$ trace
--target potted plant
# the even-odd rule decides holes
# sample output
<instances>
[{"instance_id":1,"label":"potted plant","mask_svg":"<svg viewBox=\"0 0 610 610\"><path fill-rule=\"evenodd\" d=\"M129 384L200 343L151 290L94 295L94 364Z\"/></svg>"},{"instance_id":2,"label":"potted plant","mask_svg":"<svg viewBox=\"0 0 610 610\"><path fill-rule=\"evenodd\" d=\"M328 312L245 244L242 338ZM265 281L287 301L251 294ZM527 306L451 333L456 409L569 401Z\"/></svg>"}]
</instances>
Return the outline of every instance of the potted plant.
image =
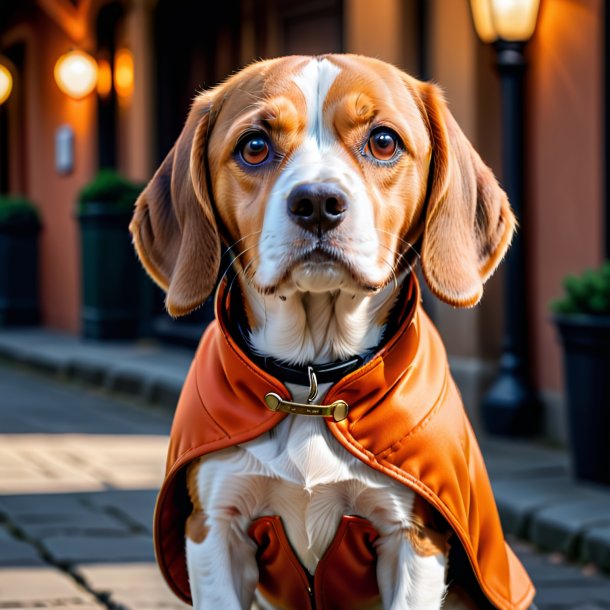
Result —
<instances>
[{"instance_id":1,"label":"potted plant","mask_svg":"<svg viewBox=\"0 0 610 610\"><path fill-rule=\"evenodd\" d=\"M569 276L564 280L565 296L550 304L564 349L564 357L568 410L568 419L575 475L579 478L610 485L610 261L605 263L598 269L585 271L581 276Z\"/></svg>"},{"instance_id":2,"label":"potted plant","mask_svg":"<svg viewBox=\"0 0 610 610\"><path fill-rule=\"evenodd\" d=\"M40 229L39 215L33 204L26 197L1 195L0 201L0 326L25 325L36 324L39 320L38 291L38 236Z\"/></svg>"},{"instance_id":3,"label":"potted plant","mask_svg":"<svg viewBox=\"0 0 610 610\"><path fill-rule=\"evenodd\" d=\"M78 200L77 215L80 224L81 239L82 301L81 320L83 337L97 339L127 339L138 335L141 276L141 270L133 249L128 228L135 201L143 186L133 183L113 170L100 170L95 179L81 190Z\"/></svg>"}]
</instances>

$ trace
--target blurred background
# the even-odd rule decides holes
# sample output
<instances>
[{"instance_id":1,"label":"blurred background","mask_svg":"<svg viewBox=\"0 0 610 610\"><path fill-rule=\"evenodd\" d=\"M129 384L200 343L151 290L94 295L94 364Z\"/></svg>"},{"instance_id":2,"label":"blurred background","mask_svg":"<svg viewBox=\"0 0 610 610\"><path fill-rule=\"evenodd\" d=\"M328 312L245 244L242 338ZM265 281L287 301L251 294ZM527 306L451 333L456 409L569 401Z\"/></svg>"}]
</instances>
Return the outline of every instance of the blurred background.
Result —
<instances>
[{"instance_id":1,"label":"blurred background","mask_svg":"<svg viewBox=\"0 0 610 610\"><path fill-rule=\"evenodd\" d=\"M420 78L434 80L444 88L451 110L466 134L502 182L502 105L495 50L477 37L468 0L225 0L219 3L160 0L4 0L0 5L0 61L12 74L12 92L0 107L0 194L24 196L37 207L40 223L37 287L40 325L77 335L84 330L83 311L86 283L80 232L88 231L89 218L79 220L77 202L82 189L93 181L100 169L114 169L138 187L148 180L180 132L193 96L254 59L297 53L351 52L371 55L393 63ZM526 353L529 381L543 405L542 434L560 444L566 441L561 351L547 306L560 293L564 275L600 264L608 250L607 107L604 101L609 68L604 56L607 21L602 0L542 0L534 33L526 49L524 155L526 208L520 220L526 262L520 271L526 319ZM482 305L470 311L457 311L427 298L427 304L445 340L455 374L469 405L477 405L496 368L501 351L503 318L506 308L502 267L487 286ZM109 272L121 268L138 306L135 337L152 334L171 340L195 340L209 311L177 326L164 319L161 296L142 278L133 280L119 256ZM71 95L61 90L54 74L59 58L74 49L85 51L97 64L98 76L91 93ZM145 284L136 295L133 281Z\"/></svg>"},{"instance_id":2,"label":"blurred background","mask_svg":"<svg viewBox=\"0 0 610 610\"><path fill-rule=\"evenodd\" d=\"M199 337L212 316L211 302L184 319L172 320L164 313L163 296L137 262L127 228L135 199L179 136L193 97L253 60L288 54L359 53L380 58L444 88L452 114L508 193L521 227L506 260L486 286L483 301L471 310L453 310L424 291L424 305L442 334L466 408L480 437L505 531L552 554L540 556L535 548L509 538L537 584L539 609L610 608L610 580L594 574L610 568L610 263L610 197L609 10L602 0L110 0L0 0L0 605L4 608L52 607L78 610L184 608L163 586L153 560L151 524L156 490L161 481L171 414Z\"/></svg>"}]
</instances>

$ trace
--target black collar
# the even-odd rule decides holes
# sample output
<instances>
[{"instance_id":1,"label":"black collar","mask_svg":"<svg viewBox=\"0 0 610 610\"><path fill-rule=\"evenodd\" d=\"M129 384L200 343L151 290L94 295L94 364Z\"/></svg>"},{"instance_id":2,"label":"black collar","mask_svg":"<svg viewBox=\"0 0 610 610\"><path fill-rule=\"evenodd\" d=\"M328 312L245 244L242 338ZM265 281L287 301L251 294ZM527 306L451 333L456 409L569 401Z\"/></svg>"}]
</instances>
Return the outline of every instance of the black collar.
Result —
<instances>
[{"instance_id":1,"label":"black collar","mask_svg":"<svg viewBox=\"0 0 610 610\"><path fill-rule=\"evenodd\" d=\"M339 360L329 363L321 364L299 365L290 364L283 360L259 354L252 350L249 339L250 329L242 305L243 300L238 283L234 278L228 278L228 288L224 293L224 299L229 298L229 292L236 291L240 297L234 294L229 303L229 308L222 306L219 311L229 312L228 320L225 320L225 326L239 346L253 363L283 383L291 383L310 387L310 379L308 369L313 368L318 384L335 383L352 372L361 367L373 356L394 333L402 321L403 315L408 308L403 307L411 282L409 276L404 283L400 294L387 322L382 342L373 352L362 355L356 355L346 360Z\"/></svg>"}]
</instances>

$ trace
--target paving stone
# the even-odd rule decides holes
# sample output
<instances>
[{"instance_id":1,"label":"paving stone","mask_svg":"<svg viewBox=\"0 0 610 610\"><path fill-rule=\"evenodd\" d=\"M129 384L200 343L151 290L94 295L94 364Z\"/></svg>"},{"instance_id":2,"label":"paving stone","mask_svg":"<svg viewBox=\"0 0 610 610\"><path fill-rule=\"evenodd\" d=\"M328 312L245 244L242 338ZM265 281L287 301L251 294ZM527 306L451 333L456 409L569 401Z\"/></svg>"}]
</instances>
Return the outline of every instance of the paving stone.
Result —
<instances>
[{"instance_id":1,"label":"paving stone","mask_svg":"<svg viewBox=\"0 0 610 610\"><path fill-rule=\"evenodd\" d=\"M610 526L604 527L594 527L585 534L582 546L582 557L585 561L589 561L610 572Z\"/></svg>"},{"instance_id":2,"label":"paving stone","mask_svg":"<svg viewBox=\"0 0 610 610\"><path fill-rule=\"evenodd\" d=\"M46 567L0 568L0 608L40 608L51 607L64 609L79 608L83 610L96 609L103 610L104 606L100 605L92 595L76 584L74 580L67 575L57 570Z\"/></svg>"},{"instance_id":3,"label":"paving stone","mask_svg":"<svg viewBox=\"0 0 610 610\"><path fill-rule=\"evenodd\" d=\"M539 587L535 600L540 610L544 610L547 605L560 608L573 608L580 607L587 604L594 605L607 603L610 598L610 584L606 583L595 585L588 582L582 583L572 583L558 584L555 586Z\"/></svg>"},{"instance_id":4,"label":"paving stone","mask_svg":"<svg viewBox=\"0 0 610 610\"><path fill-rule=\"evenodd\" d=\"M582 493L567 476L515 480L504 480L496 481L492 479L494 494L505 532L524 537L528 530L529 521L532 515L545 507L554 506L559 502L572 499Z\"/></svg>"},{"instance_id":5,"label":"paving stone","mask_svg":"<svg viewBox=\"0 0 610 610\"><path fill-rule=\"evenodd\" d=\"M506 441L496 439L492 440L482 437L479 442L486 462L486 466L494 482L507 479L520 480L531 478L535 479L559 476L567 476L570 467L568 455L562 451L534 445L525 441L514 440Z\"/></svg>"},{"instance_id":6,"label":"paving stone","mask_svg":"<svg viewBox=\"0 0 610 610\"><path fill-rule=\"evenodd\" d=\"M33 518L37 515L44 516L52 515L79 514L89 512L86 506L83 502L85 494L54 494L50 493L43 496L39 494L28 494L9 496L0 496L0 513L6 514L11 518L18 519L28 516Z\"/></svg>"},{"instance_id":7,"label":"paving stone","mask_svg":"<svg viewBox=\"0 0 610 610\"><path fill-rule=\"evenodd\" d=\"M155 564L151 563L130 563L123 564L77 566L76 571L83 577L89 588L99 594L109 595L111 601L131 610L157 609L180 610L186 610L190 607L179 600L169 589Z\"/></svg>"},{"instance_id":8,"label":"paving stone","mask_svg":"<svg viewBox=\"0 0 610 610\"><path fill-rule=\"evenodd\" d=\"M598 497L568 501L562 501L553 506L539 510L531 518L529 530L529 538L542 548L556 550L571 555L576 555L579 551L579 546L585 531L596 525L610 525L610 495L592 491L588 493L595 493Z\"/></svg>"},{"instance_id":9,"label":"paving stone","mask_svg":"<svg viewBox=\"0 0 610 610\"><path fill-rule=\"evenodd\" d=\"M150 409L133 405L94 389L85 388L31 375L24 371L13 368L0 367L0 382L3 399L0 405L0 431L4 434L29 434L41 432L47 434L84 433L91 434L154 434L167 435L171 422L171 414L160 409Z\"/></svg>"},{"instance_id":10,"label":"paving stone","mask_svg":"<svg viewBox=\"0 0 610 610\"><path fill-rule=\"evenodd\" d=\"M578 567L571 565L554 565L547 562L536 565L532 565L528 562L524 562L526 569L532 580L539 586L560 583L581 583L584 577L582 571Z\"/></svg>"},{"instance_id":11,"label":"paving stone","mask_svg":"<svg viewBox=\"0 0 610 610\"><path fill-rule=\"evenodd\" d=\"M30 544L20 540L6 537L0 540L0 566L33 566L44 565L44 562L39 555L38 551Z\"/></svg>"},{"instance_id":12,"label":"paving stone","mask_svg":"<svg viewBox=\"0 0 610 610\"><path fill-rule=\"evenodd\" d=\"M194 350L155 344L150 342L103 342L86 341L76 337L43 329L3 329L0 333L0 356L15 362L21 362L45 372L58 373L81 380L87 383L102 384L111 389L140 394L146 397L156 391L150 388L156 385L157 393L174 396L181 386L190 366Z\"/></svg>"},{"instance_id":13,"label":"paving stone","mask_svg":"<svg viewBox=\"0 0 610 610\"><path fill-rule=\"evenodd\" d=\"M71 535L116 536L130 533L130 529L126 523L110 515L90 510L86 512L55 514L29 514L13 515L12 522L17 527L27 536L33 539L62 535Z\"/></svg>"},{"instance_id":14,"label":"paving stone","mask_svg":"<svg viewBox=\"0 0 610 610\"><path fill-rule=\"evenodd\" d=\"M70 536L55 536L41 539L40 542L52 559L62 565L85 563L128 562L133 561L154 561L154 554L152 538L141 536L133 535L128 537L124 536L118 537Z\"/></svg>"},{"instance_id":15,"label":"paving stone","mask_svg":"<svg viewBox=\"0 0 610 610\"><path fill-rule=\"evenodd\" d=\"M35 439L30 435L0 435L0 444L30 461L20 469L21 477L0 479L0 493L25 494L29 492L76 491L100 491L106 488L154 488L159 486L163 477L167 440L166 435L102 435L72 434L59 436L38 434Z\"/></svg>"},{"instance_id":16,"label":"paving stone","mask_svg":"<svg viewBox=\"0 0 610 610\"><path fill-rule=\"evenodd\" d=\"M156 488L149 490L113 490L100 494L92 494L88 500L92 506L104 511L108 511L119 518L122 516L126 517L128 523L152 533L152 527L154 508L158 491Z\"/></svg>"}]
</instances>

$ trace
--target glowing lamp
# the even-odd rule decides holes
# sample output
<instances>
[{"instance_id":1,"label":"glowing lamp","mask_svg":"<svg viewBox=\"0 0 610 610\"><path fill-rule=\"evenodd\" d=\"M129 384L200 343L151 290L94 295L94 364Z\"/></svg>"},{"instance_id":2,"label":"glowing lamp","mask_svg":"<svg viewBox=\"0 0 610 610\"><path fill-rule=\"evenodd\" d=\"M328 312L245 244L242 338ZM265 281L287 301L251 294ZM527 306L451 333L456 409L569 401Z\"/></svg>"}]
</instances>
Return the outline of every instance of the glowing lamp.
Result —
<instances>
[{"instance_id":1,"label":"glowing lamp","mask_svg":"<svg viewBox=\"0 0 610 610\"><path fill-rule=\"evenodd\" d=\"M98 59L98 69L97 90L99 97L106 98L110 95L112 87L112 72L110 64L107 59Z\"/></svg>"},{"instance_id":2,"label":"glowing lamp","mask_svg":"<svg viewBox=\"0 0 610 610\"><path fill-rule=\"evenodd\" d=\"M11 73L6 66L0 64L0 104L4 103L10 95L12 90L13 81Z\"/></svg>"},{"instance_id":3,"label":"glowing lamp","mask_svg":"<svg viewBox=\"0 0 610 610\"><path fill-rule=\"evenodd\" d=\"M471 0L471 7L475 28L479 37L483 42L488 43L500 39L513 42L526 42L533 35L538 15L540 0Z\"/></svg>"},{"instance_id":4,"label":"glowing lamp","mask_svg":"<svg viewBox=\"0 0 610 610\"><path fill-rule=\"evenodd\" d=\"M55 65L54 74L56 82L62 92L75 99L80 99L91 93L96 86L98 71L98 67L96 62L91 56L84 52L79 50L73 50L61 56L57 61Z\"/></svg>"},{"instance_id":5,"label":"glowing lamp","mask_svg":"<svg viewBox=\"0 0 610 610\"><path fill-rule=\"evenodd\" d=\"M128 97L132 94L134 85L134 64L132 52L127 49L121 49L117 51L115 58L114 75L114 81L117 94L123 98Z\"/></svg>"}]
</instances>

